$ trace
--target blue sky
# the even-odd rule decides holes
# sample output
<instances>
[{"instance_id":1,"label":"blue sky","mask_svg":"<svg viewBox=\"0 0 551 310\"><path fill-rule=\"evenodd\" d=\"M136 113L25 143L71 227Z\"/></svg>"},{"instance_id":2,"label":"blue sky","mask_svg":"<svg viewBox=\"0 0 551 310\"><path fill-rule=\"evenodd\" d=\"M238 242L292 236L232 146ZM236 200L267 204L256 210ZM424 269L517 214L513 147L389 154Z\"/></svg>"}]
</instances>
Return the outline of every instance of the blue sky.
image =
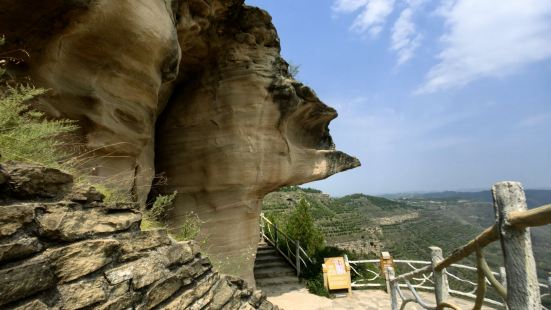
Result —
<instances>
[{"instance_id":1,"label":"blue sky","mask_svg":"<svg viewBox=\"0 0 551 310\"><path fill-rule=\"evenodd\" d=\"M359 192L374 194L415 191L489 189L493 183L503 180L519 180L528 188L551 188L551 0L246 0L248 4L263 8L271 14L281 39L282 53L287 60L300 66L298 79L314 88L321 99L339 112L339 117L331 123L330 129L338 149L358 157L363 166L308 185L335 195L341 195Z\"/></svg>"}]
</instances>

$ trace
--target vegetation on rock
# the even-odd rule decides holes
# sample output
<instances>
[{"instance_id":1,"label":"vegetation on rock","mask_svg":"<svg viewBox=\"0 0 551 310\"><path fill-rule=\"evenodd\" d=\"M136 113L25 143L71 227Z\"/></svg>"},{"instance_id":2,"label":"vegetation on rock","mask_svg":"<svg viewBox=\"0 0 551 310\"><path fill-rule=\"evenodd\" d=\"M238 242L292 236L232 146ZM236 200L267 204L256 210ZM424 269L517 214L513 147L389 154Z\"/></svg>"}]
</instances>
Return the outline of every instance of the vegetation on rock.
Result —
<instances>
[{"instance_id":1,"label":"vegetation on rock","mask_svg":"<svg viewBox=\"0 0 551 310\"><path fill-rule=\"evenodd\" d=\"M16 87L9 87L0 94L0 148L2 157L1 160L15 160L41 164L50 167L62 167L61 161L67 158L69 154L64 143L59 138L61 135L69 133L77 129L75 122L68 120L50 120L46 119L44 114L33 109L29 102L34 98L45 93L44 89L21 85Z\"/></svg>"},{"instance_id":2,"label":"vegetation on rock","mask_svg":"<svg viewBox=\"0 0 551 310\"><path fill-rule=\"evenodd\" d=\"M175 191L171 194L165 195L158 195L152 205L149 211L150 216L155 220L160 221L165 221L168 215L168 212L172 209L174 200L177 194L177 191Z\"/></svg>"}]
</instances>

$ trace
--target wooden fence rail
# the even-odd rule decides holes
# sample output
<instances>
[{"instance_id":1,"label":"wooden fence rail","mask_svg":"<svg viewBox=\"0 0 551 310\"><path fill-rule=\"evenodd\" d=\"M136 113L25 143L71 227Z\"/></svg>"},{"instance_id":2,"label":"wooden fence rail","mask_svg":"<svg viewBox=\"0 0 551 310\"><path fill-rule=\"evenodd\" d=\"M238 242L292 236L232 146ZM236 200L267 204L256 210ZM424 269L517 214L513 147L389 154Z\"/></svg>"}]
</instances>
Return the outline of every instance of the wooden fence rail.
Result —
<instances>
[{"instance_id":1,"label":"wooden fence rail","mask_svg":"<svg viewBox=\"0 0 551 310\"><path fill-rule=\"evenodd\" d=\"M450 256L443 258L441 249L431 246L431 265L416 270L411 272L396 276L393 268L389 267L387 271L390 287L391 306L392 310L398 310L398 296L402 300L400 309L404 308L407 303L413 302L418 304L425 309L461 309L449 300L450 291L447 278L449 274L445 269L475 252L477 260L477 278L474 310L481 309L488 282L503 299L510 310L537 310L544 309L541 304L541 296L549 293L540 294L540 286L545 286L538 283L535 261L533 255L529 228L551 224L551 205L542 206L531 210L527 210L525 194L520 183L516 182L501 182L495 184L492 189L496 219L496 224L488 228L468 243L452 252ZM430 305L421 299L409 281L414 277L431 271L437 305ZM500 283L489 268L484 258L483 248L489 244L500 239L505 267L500 272ZM400 289L400 282L404 282L413 295L413 298L405 298ZM551 291L551 277L548 286Z\"/></svg>"}]
</instances>

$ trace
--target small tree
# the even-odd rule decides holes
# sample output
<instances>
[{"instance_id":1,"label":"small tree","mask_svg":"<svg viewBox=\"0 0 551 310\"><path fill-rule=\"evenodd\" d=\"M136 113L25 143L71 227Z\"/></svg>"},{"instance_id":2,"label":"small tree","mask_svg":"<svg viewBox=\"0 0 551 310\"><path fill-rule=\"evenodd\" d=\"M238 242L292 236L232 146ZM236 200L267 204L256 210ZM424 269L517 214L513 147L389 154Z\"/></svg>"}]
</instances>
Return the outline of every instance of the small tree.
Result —
<instances>
[{"instance_id":1,"label":"small tree","mask_svg":"<svg viewBox=\"0 0 551 310\"><path fill-rule=\"evenodd\" d=\"M324 238L323 234L315 224L311 211L311 207L307 199L301 198L295 208L290 214L285 225L285 232L292 238L299 241L302 247L305 248L309 255L313 255L324 247Z\"/></svg>"},{"instance_id":2,"label":"small tree","mask_svg":"<svg viewBox=\"0 0 551 310\"><path fill-rule=\"evenodd\" d=\"M299 65L295 65L291 63L290 63L288 67L288 71L289 75L293 78L296 78L300 71L300 67Z\"/></svg>"}]
</instances>

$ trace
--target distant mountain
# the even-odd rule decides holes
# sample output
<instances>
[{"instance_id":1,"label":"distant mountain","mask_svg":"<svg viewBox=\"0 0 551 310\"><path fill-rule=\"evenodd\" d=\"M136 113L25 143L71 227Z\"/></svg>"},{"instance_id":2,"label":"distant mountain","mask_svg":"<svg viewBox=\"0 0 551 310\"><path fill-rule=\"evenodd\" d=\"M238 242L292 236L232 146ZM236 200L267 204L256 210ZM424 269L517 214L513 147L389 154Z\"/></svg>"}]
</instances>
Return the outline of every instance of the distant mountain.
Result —
<instances>
[{"instance_id":1,"label":"distant mountain","mask_svg":"<svg viewBox=\"0 0 551 310\"><path fill-rule=\"evenodd\" d=\"M381 250L388 251L396 258L430 260L428 247L433 245L441 247L446 255L456 248L466 243L495 222L490 191L466 192L449 191L445 192L396 195L381 197L359 194L353 194L338 198L334 198L317 190L293 187L269 194L263 200L263 211L267 214L275 214L289 212L302 197L310 202L315 220L324 233L329 244L353 250L372 257L379 254ZM543 279L551 270L551 226L532 228L532 238L539 274ZM551 190L526 190L528 204L530 208L551 203ZM493 243L486 251L486 257L490 265L494 268L502 265L502 255L498 243ZM468 258L465 263L475 265L474 258Z\"/></svg>"},{"instance_id":2,"label":"distant mountain","mask_svg":"<svg viewBox=\"0 0 551 310\"><path fill-rule=\"evenodd\" d=\"M491 193L489 190L486 191L467 192L455 191L432 192L426 193L415 193L393 194L383 195L383 197L394 199L404 198L413 199L418 199L451 200L467 200L492 203L493 202ZM551 204L551 190L533 189L526 189L525 192L527 199L528 208L532 208L547 204Z\"/></svg>"}]
</instances>

